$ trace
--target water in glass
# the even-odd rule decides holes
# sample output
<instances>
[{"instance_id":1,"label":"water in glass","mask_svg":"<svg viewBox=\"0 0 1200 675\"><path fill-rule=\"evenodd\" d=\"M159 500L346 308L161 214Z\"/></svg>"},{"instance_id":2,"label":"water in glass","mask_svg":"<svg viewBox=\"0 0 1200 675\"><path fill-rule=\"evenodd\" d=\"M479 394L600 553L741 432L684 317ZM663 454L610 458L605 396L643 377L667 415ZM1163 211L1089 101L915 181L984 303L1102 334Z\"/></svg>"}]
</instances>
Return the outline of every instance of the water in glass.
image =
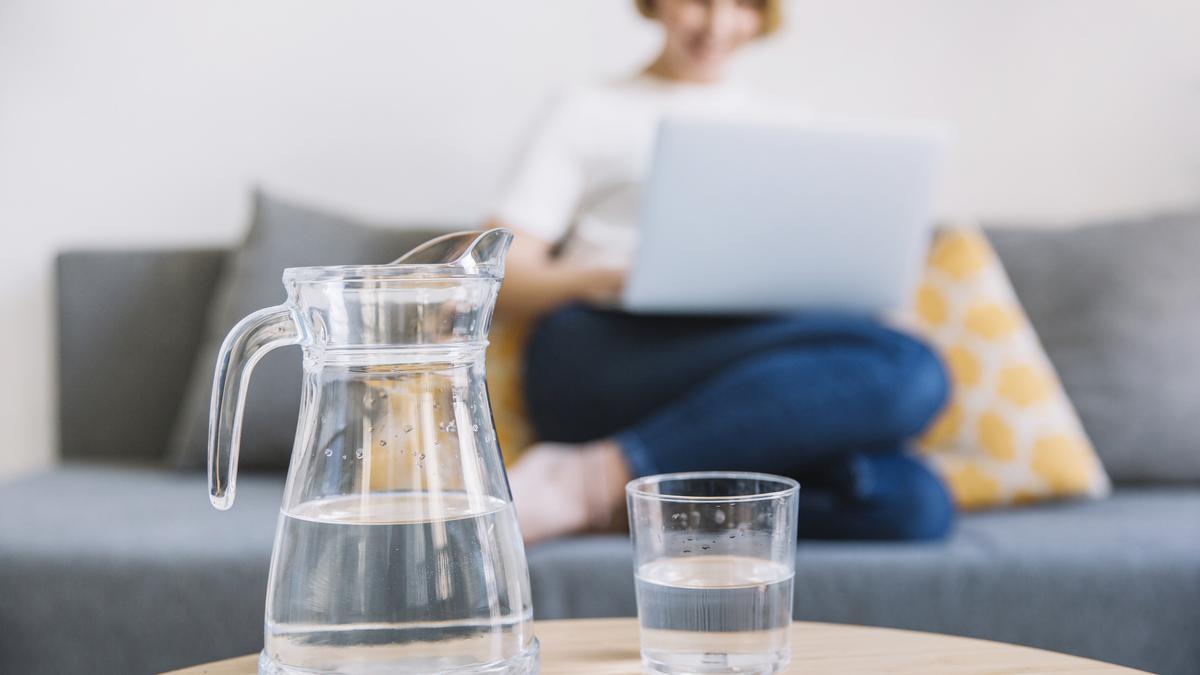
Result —
<instances>
[{"instance_id":1,"label":"water in glass","mask_svg":"<svg viewBox=\"0 0 1200 675\"><path fill-rule=\"evenodd\" d=\"M778 562L735 555L668 557L644 564L637 569L636 582L643 656L660 670L668 672L773 672L775 665L786 661L792 602L793 574L788 566Z\"/></svg>"}]
</instances>

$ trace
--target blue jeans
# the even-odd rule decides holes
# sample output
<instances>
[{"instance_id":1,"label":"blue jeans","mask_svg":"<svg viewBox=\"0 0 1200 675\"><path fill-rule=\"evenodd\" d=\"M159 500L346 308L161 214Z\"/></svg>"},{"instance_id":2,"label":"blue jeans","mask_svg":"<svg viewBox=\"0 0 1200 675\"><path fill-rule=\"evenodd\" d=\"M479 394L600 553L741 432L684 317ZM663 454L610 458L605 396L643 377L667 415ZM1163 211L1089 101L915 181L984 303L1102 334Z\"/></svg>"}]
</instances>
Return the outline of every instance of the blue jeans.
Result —
<instances>
[{"instance_id":1,"label":"blue jeans","mask_svg":"<svg viewBox=\"0 0 1200 675\"><path fill-rule=\"evenodd\" d=\"M944 486L923 464L906 454L906 443L925 428L947 400L948 380L939 358L923 343L867 317L812 312L780 318L735 318L643 316L573 305L546 316L532 331L526 360L525 393L533 426L542 440L572 443L612 437L621 445L633 474L710 470L763 471L792 477L801 482L799 531L802 537L856 539L929 539L943 536L951 527L954 511Z\"/></svg>"}]
</instances>

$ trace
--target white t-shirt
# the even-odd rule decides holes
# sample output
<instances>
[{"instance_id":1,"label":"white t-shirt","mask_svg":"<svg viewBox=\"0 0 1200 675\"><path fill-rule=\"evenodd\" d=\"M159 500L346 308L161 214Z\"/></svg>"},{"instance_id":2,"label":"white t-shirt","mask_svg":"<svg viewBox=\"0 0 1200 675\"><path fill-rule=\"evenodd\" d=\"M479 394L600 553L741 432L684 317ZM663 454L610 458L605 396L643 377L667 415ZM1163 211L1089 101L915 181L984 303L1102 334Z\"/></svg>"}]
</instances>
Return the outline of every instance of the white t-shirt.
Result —
<instances>
[{"instance_id":1,"label":"white t-shirt","mask_svg":"<svg viewBox=\"0 0 1200 675\"><path fill-rule=\"evenodd\" d=\"M648 171L657 124L662 117L674 115L720 115L747 110L751 98L734 85L677 83L643 74L628 81L569 88L556 99L519 160L493 214L500 221L561 246L560 257L589 264L628 267L637 242L637 221L642 187Z\"/></svg>"}]
</instances>

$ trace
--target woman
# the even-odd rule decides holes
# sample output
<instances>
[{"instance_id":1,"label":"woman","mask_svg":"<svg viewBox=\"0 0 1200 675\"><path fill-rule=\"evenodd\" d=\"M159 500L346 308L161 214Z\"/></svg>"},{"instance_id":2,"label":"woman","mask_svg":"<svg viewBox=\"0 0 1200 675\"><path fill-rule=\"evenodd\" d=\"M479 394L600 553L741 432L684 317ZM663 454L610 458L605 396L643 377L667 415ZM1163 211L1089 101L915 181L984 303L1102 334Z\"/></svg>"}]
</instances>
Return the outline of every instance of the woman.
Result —
<instances>
[{"instance_id":1,"label":"woman","mask_svg":"<svg viewBox=\"0 0 1200 675\"><path fill-rule=\"evenodd\" d=\"M499 311L535 321L526 356L525 391L532 424L542 442L530 448L509 474L515 502L527 542L606 525L623 502L623 485L632 477L654 473L697 470L749 470L789 475L802 482L799 528L802 537L912 539L942 537L954 518L944 486L918 461L906 454L906 442L922 431L945 402L948 384L940 362L924 344L866 317L811 313L767 319L635 316L601 308L619 295L636 241L638 191L646 171L657 120L673 112L702 113L742 109L754 104L742 91L721 82L729 59L744 45L775 30L779 21L779 0L639 0L638 10L664 27L665 40L659 56L632 81L570 90L557 102L524 155L496 211L494 223L515 231Z\"/></svg>"}]
</instances>

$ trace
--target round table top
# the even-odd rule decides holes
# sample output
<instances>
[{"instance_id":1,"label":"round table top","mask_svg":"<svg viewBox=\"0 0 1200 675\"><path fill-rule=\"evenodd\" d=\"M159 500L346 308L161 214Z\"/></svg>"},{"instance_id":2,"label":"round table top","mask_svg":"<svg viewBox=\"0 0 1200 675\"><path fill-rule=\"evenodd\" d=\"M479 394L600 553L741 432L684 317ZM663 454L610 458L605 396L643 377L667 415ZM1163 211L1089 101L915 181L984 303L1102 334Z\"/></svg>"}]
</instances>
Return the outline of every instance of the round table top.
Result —
<instances>
[{"instance_id":1,"label":"round table top","mask_svg":"<svg viewBox=\"0 0 1200 675\"><path fill-rule=\"evenodd\" d=\"M936 634L881 628L806 622L794 622L791 629L792 662L786 673L858 673L969 674L1033 672L1058 674L1135 673L1139 671L1095 661L1032 648L982 640ZM637 620L631 618L552 621L539 621L534 624L541 651L540 672L544 675L563 674L624 674L641 672ZM257 654L174 671L167 675L257 675Z\"/></svg>"}]
</instances>

